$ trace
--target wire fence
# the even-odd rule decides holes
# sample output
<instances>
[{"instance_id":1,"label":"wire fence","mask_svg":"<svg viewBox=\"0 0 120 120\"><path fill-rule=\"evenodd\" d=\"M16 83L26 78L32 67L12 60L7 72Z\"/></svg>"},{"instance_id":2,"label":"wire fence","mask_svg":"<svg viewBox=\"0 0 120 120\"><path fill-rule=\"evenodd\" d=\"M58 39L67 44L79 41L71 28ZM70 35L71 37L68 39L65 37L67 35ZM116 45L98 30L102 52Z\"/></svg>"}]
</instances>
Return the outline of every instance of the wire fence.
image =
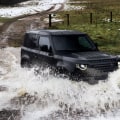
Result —
<instances>
[{"instance_id":1,"label":"wire fence","mask_svg":"<svg viewBox=\"0 0 120 120\"><path fill-rule=\"evenodd\" d=\"M98 12L88 13L90 12L85 12L77 13L77 12L73 14L69 14L68 12L68 14L60 15L59 20L60 19L63 19L59 22L64 21L61 23L64 23L64 25L69 26L69 25L82 24L96 24L96 25L98 24L111 22L111 23L115 22L113 23L119 23L120 25L120 15L119 11L118 13L115 13L111 11L112 12L106 12L102 13ZM59 15L59 14L54 15L54 16L51 14L49 14L49 27L51 27L53 23L52 22L53 18L56 18L54 17Z\"/></svg>"}]
</instances>

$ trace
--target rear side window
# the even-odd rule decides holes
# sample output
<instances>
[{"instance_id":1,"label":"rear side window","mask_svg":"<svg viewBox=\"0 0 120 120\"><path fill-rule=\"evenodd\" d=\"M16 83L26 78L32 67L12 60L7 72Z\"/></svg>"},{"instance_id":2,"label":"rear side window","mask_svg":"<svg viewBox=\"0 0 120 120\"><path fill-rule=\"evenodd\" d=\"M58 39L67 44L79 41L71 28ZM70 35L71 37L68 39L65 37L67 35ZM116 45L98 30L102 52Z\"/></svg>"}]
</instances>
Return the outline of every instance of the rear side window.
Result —
<instances>
[{"instance_id":1,"label":"rear side window","mask_svg":"<svg viewBox=\"0 0 120 120\"><path fill-rule=\"evenodd\" d=\"M24 46L30 48L34 49L38 49L38 35L36 34L26 34L24 38Z\"/></svg>"},{"instance_id":2,"label":"rear side window","mask_svg":"<svg viewBox=\"0 0 120 120\"><path fill-rule=\"evenodd\" d=\"M44 48L48 49L49 51L51 47L50 45L50 41L48 36L40 36L39 43L39 44L41 51L45 51Z\"/></svg>"}]
</instances>

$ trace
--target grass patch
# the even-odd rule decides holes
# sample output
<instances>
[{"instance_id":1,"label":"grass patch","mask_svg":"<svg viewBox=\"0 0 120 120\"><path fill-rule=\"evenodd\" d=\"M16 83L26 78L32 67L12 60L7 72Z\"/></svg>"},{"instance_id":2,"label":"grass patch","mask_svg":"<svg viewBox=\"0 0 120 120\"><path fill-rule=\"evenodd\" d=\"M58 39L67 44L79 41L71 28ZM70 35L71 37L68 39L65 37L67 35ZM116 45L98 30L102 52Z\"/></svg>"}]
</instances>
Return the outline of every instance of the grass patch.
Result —
<instances>
[{"instance_id":1,"label":"grass patch","mask_svg":"<svg viewBox=\"0 0 120 120\"><path fill-rule=\"evenodd\" d=\"M120 6L119 8L120 4L119 0L85 0L88 2L86 3L80 3L80 5L84 5L86 6L84 10L76 10L62 11L56 14L59 14L59 18L64 20L64 24L53 24L52 28L55 29L63 29L74 30L78 30L82 32L84 32L90 35L94 42L98 43L99 49L105 52L108 52L114 54L120 54ZM70 18L70 24L71 25L67 26L67 19L66 14L68 14L70 15L69 20ZM90 22L90 13L92 13L92 25ZM73 2L77 1L79 0L70 0ZM74 5L78 6L79 2L77 5L75 3ZM111 16L111 10L112 12L112 19Z\"/></svg>"},{"instance_id":2,"label":"grass patch","mask_svg":"<svg viewBox=\"0 0 120 120\"><path fill-rule=\"evenodd\" d=\"M7 22L11 19L10 18L0 17L0 22L3 23Z\"/></svg>"}]
</instances>

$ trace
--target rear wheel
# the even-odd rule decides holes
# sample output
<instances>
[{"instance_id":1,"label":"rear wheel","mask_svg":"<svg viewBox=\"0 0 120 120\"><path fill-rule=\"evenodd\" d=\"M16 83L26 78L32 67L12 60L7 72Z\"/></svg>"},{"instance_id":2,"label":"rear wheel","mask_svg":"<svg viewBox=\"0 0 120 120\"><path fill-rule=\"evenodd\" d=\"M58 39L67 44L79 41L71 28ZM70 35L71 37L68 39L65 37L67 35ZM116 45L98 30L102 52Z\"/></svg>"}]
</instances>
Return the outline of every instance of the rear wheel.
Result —
<instances>
[{"instance_id":1,"label":"rear wheel","mask_svg":"<svg viewBox=\"0 0 120 120\"><path fill-rule=\"evenodd\" d=\"M21 62L21 67L30 67L31 66L30 61L26 59L22 59Z\"/></svg>"}]
</instances>

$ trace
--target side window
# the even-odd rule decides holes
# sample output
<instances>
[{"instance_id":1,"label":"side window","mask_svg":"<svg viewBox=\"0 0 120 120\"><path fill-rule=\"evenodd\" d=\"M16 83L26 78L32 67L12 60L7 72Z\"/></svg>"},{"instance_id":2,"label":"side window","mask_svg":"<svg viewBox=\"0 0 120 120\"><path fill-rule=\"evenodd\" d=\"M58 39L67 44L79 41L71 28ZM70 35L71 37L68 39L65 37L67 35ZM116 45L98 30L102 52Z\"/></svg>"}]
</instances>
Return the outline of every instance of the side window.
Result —
<instances>
[{"instance_id":1,"label":"side window","mask_svg":"<svg viewBox=\"0 0 120 120\"><path fill-rule=\"evenodd\" d=\"M38 38L37 34L26 34L25 37L24 46L34 49L38 49Z\"/></svg>"},{"instance_id":2,"label":"side window","mask_svg":"<svg viewBox=\"0 0 120 120\"><path fill-rule=\"evenodd\" d=\"M47 36L40 36L39 43L40 49L41 51L50 52L51 47L50 44L49 37Z\"/></svg>"}]
</instances>

